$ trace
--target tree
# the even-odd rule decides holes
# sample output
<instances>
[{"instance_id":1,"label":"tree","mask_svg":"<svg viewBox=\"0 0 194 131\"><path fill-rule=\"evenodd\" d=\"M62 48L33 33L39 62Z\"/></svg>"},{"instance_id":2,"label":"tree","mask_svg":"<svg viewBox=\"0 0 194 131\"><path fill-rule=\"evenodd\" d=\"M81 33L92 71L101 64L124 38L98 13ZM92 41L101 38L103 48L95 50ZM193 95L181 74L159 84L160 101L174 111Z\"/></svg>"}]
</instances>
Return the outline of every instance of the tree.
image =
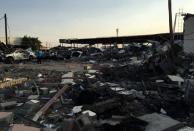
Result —
<instances>
[{"instance_id":1,"label":"tree","mask_svg":"<svg viewBox=\"0 0 194 131\"><path fill-rule=\"evenodd\" d=\"M42 47L41 42L38 38L36 38L28 36L24 36L22 39L21 46L23 46L25 48L31 48L33 50L37 50L41 48Z\"/></svg>"},{"instance_id":2,"label":"tree","mask_svg":"<svg viewBox=\"0 0 194 131\"><path fill-rule=\"evenodd\" d=\"M2 42L0 40L0 50L4 51L5 52L8 48L8 46L7 46Z\"/></svg>"}]
</instances>

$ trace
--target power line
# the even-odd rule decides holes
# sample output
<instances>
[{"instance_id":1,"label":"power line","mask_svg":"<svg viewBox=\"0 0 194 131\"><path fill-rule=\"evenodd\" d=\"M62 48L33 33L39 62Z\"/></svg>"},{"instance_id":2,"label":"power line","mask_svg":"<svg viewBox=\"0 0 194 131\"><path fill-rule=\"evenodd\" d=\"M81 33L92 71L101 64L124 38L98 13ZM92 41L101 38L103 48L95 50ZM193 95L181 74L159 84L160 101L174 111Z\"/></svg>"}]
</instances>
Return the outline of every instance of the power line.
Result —
<instances>
[{"instance_id":1,"label":"power line","mask_svg":"<svg viewBox=\"0 0 194 131\"><path fill-rule=\"evenodd\" d=\"M0 18L0 20L4 19L4 16Z\"/></svg>"},{"instance_id":2,"label":"power line","mask_svg":"<svg viewBox=\"0 0 194 131\"><path fill-rule=\"evenodd\" d=\"M4 17L3 15L1 18L0 16L0 23L2 19L3 21ZM0 30L4 30L3 29L0 24ZM1 35L2 31L0 34L1 37L2 33Z\"/></svg>"},{"instance_id":3,"label":"power line","mask_svg":"<svg viewBox=\"0 0 194 131\"><path fill-rule=\"evenodd\" d=\"M192 33L188 33L186 34L185 32L184 36L190 36L194 34L194 32L190 32Z\"/></svg>"},{"instance_id":4,"label":"power line","mask_svg":"<svg viewBox=\"0 0 194 131\"><path fill-rule=\"evenodd\" d=\"M8 43L11 44L10 42L12 41L10 41L11 33L10 27L8 22L7 21L8 31L8 36L9 40L8 38Z\"/></svg>"},{"instance_id":5,"label":"power line","mask_svg":"<svg viewBox=\"0 0 194 131\"><path fill-rule=\"evenodd\" d=\"M183 39L186 40L192 40L193 42L194 39Z\"/></svg>"}]
</instances>

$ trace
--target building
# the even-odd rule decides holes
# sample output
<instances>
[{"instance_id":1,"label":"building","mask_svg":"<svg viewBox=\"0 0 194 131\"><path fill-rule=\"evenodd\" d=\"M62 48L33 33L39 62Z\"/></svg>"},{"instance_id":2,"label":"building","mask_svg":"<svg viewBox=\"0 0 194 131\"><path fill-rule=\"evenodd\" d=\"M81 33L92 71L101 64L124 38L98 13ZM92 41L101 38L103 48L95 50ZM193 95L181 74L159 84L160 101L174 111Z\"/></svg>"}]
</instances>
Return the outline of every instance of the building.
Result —
<instances>
[{"instance_id":1,"label":"building","mask_svg":"<svg viewBox=\"0 0 194 131\"><path fill-rule=\"evenodd\" d=\"M77 44L84 45L100 45L98 44L107 45L114 45L116 43L126 45L134 43L140 44L138 43L146 43L151 40L154 41L158 41L162 43L163 42L167 40L170 40L170 34L168 33L159 33L161 34L156 34L138 35L127 36L111 37L92 38L78 39L59 39L59 41L62 46L67 45L73 45L75 48ZM183 33L174 33L174 36L175 40L183 40Z\"/></svg>"},{"instance_id":2,"label":"building","mask_svg":"<svg viewBox=\"0 0 194 131\"><path fill-rule=\"evenodd\" d=\"M19 46L20 46L22 41L22 37L8 37L8 42L10 45ZM0 41L4 43L7 43L5 41L5 37L0 37Z\"/></svg>"},{"instance_id":3,"label":"building","mask_svg":"<svg viewBox=\"0 0 194 131\"><path fill-rule=\"evenodd\" d=\"M186 14L184 20L184 51L187 53L194 53L194 14Z\"/></svg>"}]
</instances>

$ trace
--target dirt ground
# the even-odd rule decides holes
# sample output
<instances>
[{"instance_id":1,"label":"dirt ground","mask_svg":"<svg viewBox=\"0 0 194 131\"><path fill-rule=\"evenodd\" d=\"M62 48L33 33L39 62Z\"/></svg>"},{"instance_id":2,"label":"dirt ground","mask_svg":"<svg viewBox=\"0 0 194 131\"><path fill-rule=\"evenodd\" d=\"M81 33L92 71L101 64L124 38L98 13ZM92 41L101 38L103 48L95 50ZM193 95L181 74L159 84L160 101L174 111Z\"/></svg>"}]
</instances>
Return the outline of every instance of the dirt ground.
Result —
<instances>
[{"instance_id":1,"label":"dirt ground","mask_svg":"<svg viewBox=\"0 0 194 131\"><path fill-rule=\"evenodd\" d=\"M0 68L6 67L13 66L20 68L31 69L40 69L49 70L64 71L74 71L72 72L82 71L84 70L84 66L86 66L90 64L85 64L76 62L68 61L43 61L42 64L38 64L35 62L27 62L23 63L11 64L12 65L8 64L5 64L1 63L0 66Z\"/></svg>"}]
</instances>

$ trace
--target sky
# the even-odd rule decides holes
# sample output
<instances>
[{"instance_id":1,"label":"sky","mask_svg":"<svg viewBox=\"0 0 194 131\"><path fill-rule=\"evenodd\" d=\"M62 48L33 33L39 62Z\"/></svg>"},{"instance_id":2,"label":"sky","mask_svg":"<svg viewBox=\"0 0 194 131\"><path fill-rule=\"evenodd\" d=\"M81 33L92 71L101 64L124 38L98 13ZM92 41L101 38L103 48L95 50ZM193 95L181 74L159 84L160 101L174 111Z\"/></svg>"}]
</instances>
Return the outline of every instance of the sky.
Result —
<instances>
[{"instance_id":1,"label":"sky","mask_svg":"<svg viewBox=\"0 0 194 131\"><path fill-rule=\"evenodd\" d=\"M10 36L15 37L22 37L25 35L37 37L44 43L48 43L53 45L57 45L60 38L82 38L116 36L116 28L119 28L119 36L148 34L161 33L168 32L168 0L0 0L0 17L6 13L8 17L9 31ZM194 13L194 0L172 0L173 12L173 20L175 13L182 9L187 13ZM1 19L0 24L0 36L3 35L3 22Z\"/></svg>"}]
</instances>

